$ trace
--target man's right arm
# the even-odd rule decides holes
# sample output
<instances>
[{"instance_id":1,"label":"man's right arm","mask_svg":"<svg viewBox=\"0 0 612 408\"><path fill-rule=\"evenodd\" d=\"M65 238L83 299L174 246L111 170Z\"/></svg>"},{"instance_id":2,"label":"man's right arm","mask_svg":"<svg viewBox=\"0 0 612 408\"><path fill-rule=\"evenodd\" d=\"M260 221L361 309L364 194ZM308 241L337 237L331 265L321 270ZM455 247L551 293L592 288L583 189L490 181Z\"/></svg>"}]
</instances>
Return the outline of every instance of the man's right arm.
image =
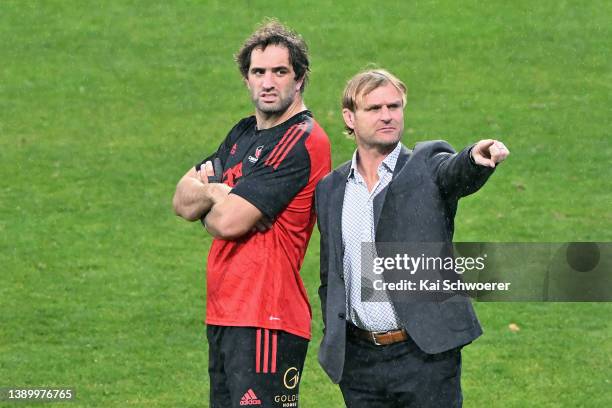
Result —
<instances>
[{"instance_id":1,"label":"man's right arm","mask_svg":"<svg viewBox=\"0 0 612 408\"><path fill-rule=\"evenodd\" d=\"M421 144L417 147L415 147L415 151L419 148L424 150L429 157L428 162L433 172L435 181L447 198L450 197L457 199L472 194L482 187L495 169L489 166L480 165L473 162L470 158L471 147L466 148L457 153L446 141L430 141Z\"/></svg>"},{"instance_id":2,"label":"man's right arm","mask_svg":"<svg viewBox=\"0 0 612 408\"><path fill-rule=\"evenodd\" d=\"M208 183L207 179L209 170L202 167L201 172L197 172L194 166L180 180L177 185L173 200L173 207L176 214L188 221L194 221L198 220L209 211L213 204L216 195L226 195L230 189L227 185L220 183Z\"/></svg>"}]
</instances>

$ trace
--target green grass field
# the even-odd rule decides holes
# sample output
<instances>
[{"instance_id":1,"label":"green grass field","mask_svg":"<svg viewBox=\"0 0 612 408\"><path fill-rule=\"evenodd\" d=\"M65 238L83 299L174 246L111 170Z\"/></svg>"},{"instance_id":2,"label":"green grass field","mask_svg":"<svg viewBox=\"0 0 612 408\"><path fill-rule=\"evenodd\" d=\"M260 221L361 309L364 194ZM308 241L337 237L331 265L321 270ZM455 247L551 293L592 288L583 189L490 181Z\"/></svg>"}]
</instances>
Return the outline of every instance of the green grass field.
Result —
<instances>
[{"instance_id":1,"label":"green grass field","mask_svg":"<svg viewBox=\"0 0 612 408\"><path fill-rule=\"evenodd\" d=\"M1 1L0 11L0 386L73 386L78 400L58 407L204 407L208 406L207 349L204 333L205 256L211 240L198 225L186 223L172 214L171 201L176 181L192 165L213 150L235 122L253 111L232 58L242 41L265 16L275 16L300 32L310 44L312 78L305 95L307 104L332 139L334 165L349 159L354 145L341 134L340 95L346 79L371 62L390 69L409 85L404 143L441 138L459 148L485 137L500 138L513 153L480 193L463 201L457 217L457 241L612 241L612 147L610 141L612 109L612 3L605 1L417 1L398 4L312 1L294 2L250 1ZM463 386L466 407L612 407L612 304L595 303L480 303L476 304L486 335L464 350ZM318 235L315 231L302 272L314 308L313 334L301 388L302 407L342 407L340 392L326 377L316 361L321 332L318 286ZM516 322L522 330L513 334L507 324Z\"/></svg>"}]
</instances>

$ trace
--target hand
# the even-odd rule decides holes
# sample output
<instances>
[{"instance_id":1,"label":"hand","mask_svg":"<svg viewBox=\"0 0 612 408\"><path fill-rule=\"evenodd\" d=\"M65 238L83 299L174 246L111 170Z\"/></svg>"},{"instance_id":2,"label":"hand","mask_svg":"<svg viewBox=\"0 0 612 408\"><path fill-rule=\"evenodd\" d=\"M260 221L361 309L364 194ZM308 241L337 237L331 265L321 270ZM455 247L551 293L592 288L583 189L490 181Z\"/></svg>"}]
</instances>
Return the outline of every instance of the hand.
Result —
<instances>
[{"instance_id":1,"label":"hand","mask_svg":"<svg viewBox=\"0 0 612 408\"><path fill-rule=\"evenodd\" d=\"M472 149L471 154L474 162L482 166L495 168L497 164L505 160L510 153L509 151L503 143L499 141L491 139L486 139L478 142Z\"/></svg>"},{"instance_id":2,"label":"hand","mask_svg":"<svg viewBox=\"0 0 612 408\"><path fill-rule=\"evenodd\" d=\"M273 222L263 215L255 224L251 231L254 232L265 232L271 228L272 228L273 224Z\"/></svg>"},{"instance_id":3,"label":"hand","mask_svg":"<svg viewBox=\"0 0 612 408\"><path fill-rule=\"evenodd\" d=\"M206 161L205 163L196 174L196 179L200 181L200 182L204 184L208 184L208 177L214 175L214 171L213 166L211 161Z\"/></svg>"},{"instance_id":4,"label":"hand","mask_svg":"<svg viewBox=\"0 0 612 408\"><path fill-rule=\"evenodd\" d=\"M223 183L208 183L206 177L203 178L207 181L202 182L208 184L205 186L210 202L210 207L200 215L200 220L204 228L208 230L206 222L206 218L214 206L220 202L227 198L228 194L233 189L227 185ZM205 167L201 168L205 171Z\"/></svg>"}]
</instances>

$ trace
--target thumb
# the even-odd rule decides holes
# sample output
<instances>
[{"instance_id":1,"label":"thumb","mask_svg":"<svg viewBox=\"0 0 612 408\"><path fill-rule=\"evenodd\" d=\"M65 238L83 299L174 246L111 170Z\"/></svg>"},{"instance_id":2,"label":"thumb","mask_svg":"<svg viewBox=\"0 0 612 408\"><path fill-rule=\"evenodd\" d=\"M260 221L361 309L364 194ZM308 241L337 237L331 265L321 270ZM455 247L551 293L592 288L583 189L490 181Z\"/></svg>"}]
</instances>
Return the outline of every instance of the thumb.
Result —
<instances>
[{"instance_id":1,"label":"thumb","mask_svg":"<svg viewBox=\"0 0 612 408\"><path fill-rule=\"evenodd\" d=\"M479 153L484 154L488 151L491 146L495 144L495 140L491 139L486 139L478 142L475 148Z\"/></svg>"}]
</instances>

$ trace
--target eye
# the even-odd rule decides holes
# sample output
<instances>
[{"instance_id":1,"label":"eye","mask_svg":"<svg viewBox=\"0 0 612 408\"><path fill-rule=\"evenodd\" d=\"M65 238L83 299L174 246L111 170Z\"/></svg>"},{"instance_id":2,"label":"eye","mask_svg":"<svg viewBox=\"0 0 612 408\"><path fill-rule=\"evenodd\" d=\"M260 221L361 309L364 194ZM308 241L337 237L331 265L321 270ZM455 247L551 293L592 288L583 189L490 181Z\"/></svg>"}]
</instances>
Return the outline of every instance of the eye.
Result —
<instances>
[{"instance_id":1,"label":"eye","mask_svg":"<svg viewBox=\"0 0 612 408\"><path fill-rule=\"evenodd\" d=\"M276 71L277 76L283 76L288 74L288 69L282 68L281 68L277 70Z\"/></svg>"}]
</instances>

